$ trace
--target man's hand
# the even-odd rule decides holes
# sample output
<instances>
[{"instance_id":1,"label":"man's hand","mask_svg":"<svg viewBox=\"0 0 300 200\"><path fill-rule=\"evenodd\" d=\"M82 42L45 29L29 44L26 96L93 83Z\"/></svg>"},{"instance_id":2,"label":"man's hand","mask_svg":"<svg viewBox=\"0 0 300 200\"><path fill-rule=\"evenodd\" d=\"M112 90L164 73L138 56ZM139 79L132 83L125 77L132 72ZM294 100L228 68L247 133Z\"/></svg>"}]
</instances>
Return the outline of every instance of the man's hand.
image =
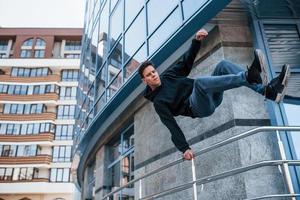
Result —
<instances>
[{"instance_id":1,"label":"man's hand","mask_svg":"<svg viewBox=\"0 0 300 200\"><path fill-rule=\"evenodd\" d=\"M200 41L204 39L208 34L208 33L205 29L201 29L196 33L195 38L196 40Z\"/></svg>"},{"instance_id":2,"label":"man's hand","mask_svg":"<svg viewBox=\"0 0 300 200\"><path fill-rule=\"evenodd\" d=\"M183 154L183 158L186 160L190 160L195 157L195 156L192 150L190 149L186 150Z\"/></svg>"}]
</instances>

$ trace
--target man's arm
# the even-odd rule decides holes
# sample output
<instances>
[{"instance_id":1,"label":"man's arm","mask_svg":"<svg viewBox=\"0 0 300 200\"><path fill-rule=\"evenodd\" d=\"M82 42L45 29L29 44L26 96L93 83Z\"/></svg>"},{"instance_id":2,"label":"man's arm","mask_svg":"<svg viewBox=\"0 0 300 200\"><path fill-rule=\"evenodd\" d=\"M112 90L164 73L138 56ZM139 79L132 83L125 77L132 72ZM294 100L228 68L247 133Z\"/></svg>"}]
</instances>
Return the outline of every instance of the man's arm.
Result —
<instances>
[{"instance_id":1,"label":"man's arm","mask_svg":"<svg viewBox=\"0 0 300 200\"><path fill-rule=\"evenodd\" d=\"M184 153L186 150L190 149L189 144L188 144L184 135L182 131L178 125L175 119L170 111L166 105L157 103L154 103L154 107L162 122L169 130L170 131L172 136L171 137L172 141L178 150L179 150Z\"/></svg>"},{"instance_id":2,"label":"man's arm","mask_svg":"<svg viewBox=\"0 0 300 200\"><path fill-rule=\"evenodd\" d=\"M183 61L179 62L173 69L176 73L177 75L188 76L191 71L194 61L199 50L201 46L201 42L208 34L206 30L202 29L201 29L195 34L195 38L193 39L190 47L187 54L183 56Z\"/></svg>"}]
</instances>

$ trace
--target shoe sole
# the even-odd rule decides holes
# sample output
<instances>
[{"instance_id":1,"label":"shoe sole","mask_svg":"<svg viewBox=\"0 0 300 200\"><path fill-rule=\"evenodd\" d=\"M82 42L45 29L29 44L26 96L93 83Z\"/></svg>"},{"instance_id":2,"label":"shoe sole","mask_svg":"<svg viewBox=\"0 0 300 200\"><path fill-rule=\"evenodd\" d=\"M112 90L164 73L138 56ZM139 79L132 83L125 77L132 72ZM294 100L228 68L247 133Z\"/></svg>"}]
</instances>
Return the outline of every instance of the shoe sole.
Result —
<instances>
[{"instance_id":1,"label":"shoe sole","mask_svg":"<svg viewBox=\"0 0 300 200\"><path fill-rule=\"evenodd\" d=\"M288 79L290 75L290 66L287 64L285 64L286 68L285 74L281 84L284 86L284 87L281 93L278 93L276 97L275 102L278 103L282 101L286 93L287 86L288 82Z\"/></svg>"},{"instance_id":2,"label":"shoe sole","mask_svg":"<svg viewBox=\"0 0 300 200\"><path fill-rule=\"evenodd\" d=\"M268 83L267 68L266 70L265 58L264 53L259 49L255 49L255 53L257 56L261 67L262 83L263 85L267 85Z\"/></svg>"}]
</instances>

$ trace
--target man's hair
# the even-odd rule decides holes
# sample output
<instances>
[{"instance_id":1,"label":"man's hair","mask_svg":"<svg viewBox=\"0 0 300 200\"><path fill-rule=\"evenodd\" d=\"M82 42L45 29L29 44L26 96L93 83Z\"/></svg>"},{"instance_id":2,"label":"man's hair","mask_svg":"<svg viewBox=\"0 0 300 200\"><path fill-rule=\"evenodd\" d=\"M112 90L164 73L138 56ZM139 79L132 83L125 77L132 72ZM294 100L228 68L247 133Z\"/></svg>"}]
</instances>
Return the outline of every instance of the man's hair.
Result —
<instances>
[{"instance_id":1,"label":"man's hair","mask_svg":"<svg viewBox=\"0 0 300 200\"><path fill-rule=\"evenodd\" d=\"M143 73L143 72L145 69L146 68L150 65L154 66L154 64L150 61L147 60L143 62L142 63L139 68L138 71L139 74L141 78L144 78Z\"/></svg>"}]
</instances>

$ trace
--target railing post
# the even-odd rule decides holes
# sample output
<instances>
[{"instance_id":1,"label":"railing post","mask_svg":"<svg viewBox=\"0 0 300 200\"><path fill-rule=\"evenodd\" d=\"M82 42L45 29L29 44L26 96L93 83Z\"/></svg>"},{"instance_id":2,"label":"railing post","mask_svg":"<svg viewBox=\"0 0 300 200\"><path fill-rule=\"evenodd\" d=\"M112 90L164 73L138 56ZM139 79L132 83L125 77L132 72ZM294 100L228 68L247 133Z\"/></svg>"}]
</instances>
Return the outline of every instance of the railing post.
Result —
<instances>
[{"instance_id":1,"label":"railing post","mask_svg":"<svg viewBox=\"0 0 300 200\"><path fill-rule=\"evenodd\" d=\"M140 179L139 182L139 199L143 198L142 197L142 179Z\"/></svg>"},{"instance_id":2,"label":"railing post","mask_svg":"<svg viewBox=\"0 0 300 200\"><path fill-rule=\"evenodd\" d=\"M292 182L291 177L289 170L288 165L287 163L283 163L282 166L283 175L287 185L288 190L290 194L295 194ZM282 160L286 160L286 156L283 144L278 130L276 130L278 143L280 152L280 155ZM296 198L294 197L292 197L292 200L296 200Z\"/></svg>"},{"instance_id":3,"label":"railing post","mask_svg":"<svg viewBox=\"0 0 300 200\"><path fill-rule=\"evenodd\" d=\"M197 188L196 179L197 181L196 176L195 165L194 158L192 158L192 172L193 186L193 200L198 200L197 195Z\"/></svg>"}]
</instances>

